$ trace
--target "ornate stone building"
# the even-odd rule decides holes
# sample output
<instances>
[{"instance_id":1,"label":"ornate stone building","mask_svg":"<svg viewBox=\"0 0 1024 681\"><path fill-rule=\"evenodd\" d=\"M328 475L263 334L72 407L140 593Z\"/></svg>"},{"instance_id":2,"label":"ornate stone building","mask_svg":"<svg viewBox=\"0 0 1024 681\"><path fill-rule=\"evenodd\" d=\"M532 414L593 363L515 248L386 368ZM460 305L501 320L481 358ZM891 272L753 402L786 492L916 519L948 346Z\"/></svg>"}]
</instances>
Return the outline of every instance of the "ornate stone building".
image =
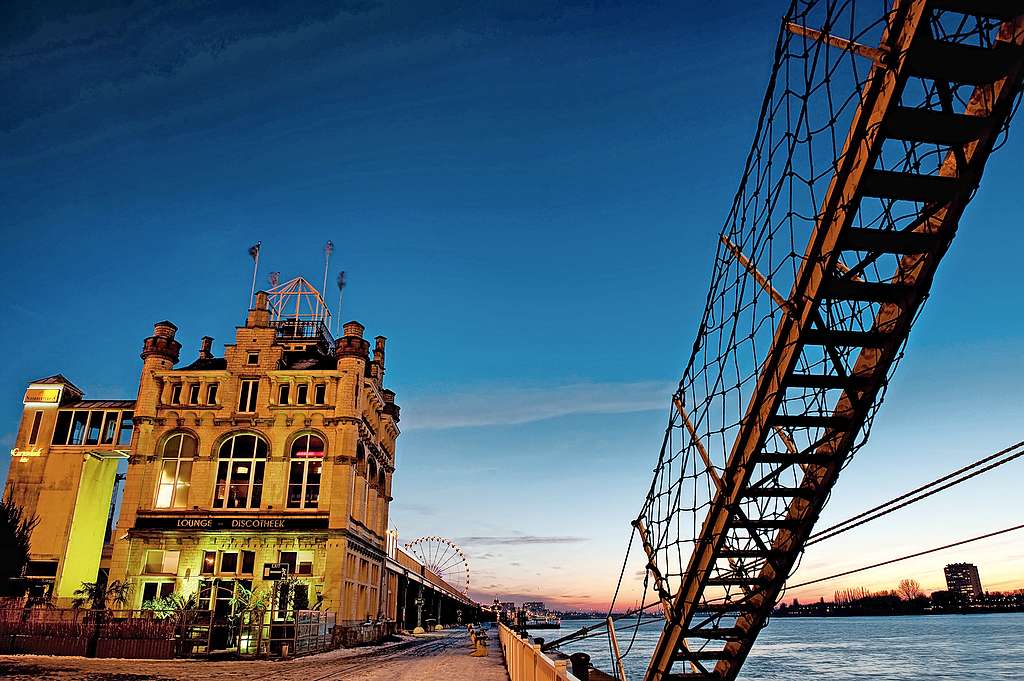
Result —
<instances>
[{"instance_id":1,"label":"ornate stone building","mask_svg":"<svg viewBox=\"0 0 1024 681\"><path fill-rule=\"evenodd\" d=\"M199 594L201 605L226 615L236 587L270 587L263 570L275 564L286 564L290 575L301 579L289 596L296 609L319 602L342 620L374 619L387 614L386 535L399 415L394 393L384 387L385 337L377 336L372 353L359 322L345 323L342 337L334 341L320 312L287 314L290 302L261 293L221 358L212 354L212 338L204 337L198 357L181 367L175 325L160 321L143 344L143 366L134 413L135 431L121 512L116 531L109 578L133 582L136 604L172 592ZM316 305L323 306L318 293L303 280L297 280Z\"/></svg>"},{"instance_id":2,"label":"ornate stone building","mask_svg":"<svg viewBox=\"0 0 1024 681\"><path fill-rule=\"evenodd\" d=\"M84 400L82 391L59 374L29 384L5 491L29 512L39 515L27 577L36 596L52 595L65 606L76 588L109 567L109 580L126 580L133 585L131 608L170 593L199 595L199 608L211 608L220 618L230 615L230 602L238 587L271 589L269 575L284 566L295 580L287 590L274 589L280 605L298 609L320 603L342 622L395 617L396 579L388 572L386 538L399 415L394 393L384 387L386 338L378 335L371 349L361 324L349 321L336 341L329 332L329 314L320 294L301 277L255 296L255 304L221 357L213 355L213 338L203 338L197 358L182 362L174 323L161 321L144 341L137 400ZM129 459L119 517L112 533L108 521L118 465Z\"/></svg>"}]
</instances>

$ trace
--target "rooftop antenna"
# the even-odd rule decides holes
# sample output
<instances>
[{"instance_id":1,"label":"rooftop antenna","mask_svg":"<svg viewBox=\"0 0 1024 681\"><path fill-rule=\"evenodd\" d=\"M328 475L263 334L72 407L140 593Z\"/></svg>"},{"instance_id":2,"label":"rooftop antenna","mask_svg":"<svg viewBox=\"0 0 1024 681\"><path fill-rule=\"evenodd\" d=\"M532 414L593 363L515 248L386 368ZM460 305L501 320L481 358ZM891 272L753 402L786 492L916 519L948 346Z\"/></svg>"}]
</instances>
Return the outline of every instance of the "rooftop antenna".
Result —
<instances>
[{"instance_id":1,"label":"rooftop antenna","mask_svg":"<svg viewBox=\"0 0 1024 681\"><path fill-rule=\"evenodd\" d=\"M260 250L261 248L261 241L258 241L247 250L254 262L254 266L252 278L252 282L249 308L252 309L254 300L255 286L258 268Z\"/></svg>"},{"instance_id":2,"label":"rooftop antenna","mask_svg":"<svg viewBox=\"0 0 1024 681\"><path fill-rule=\"evenodd\" d=\"M343 295L346 284L346 278L345 271L341 271L337 278L337 285L339 292L339 301L336 318L337 319L336 326L337 326L336 333L340 331L341 327Z\"/></svg>"},{"instance_id":3,"label":"rooftop antenna","mask_svg":"<svg viewBox=\"0 0 1024 681\"><path fill-rule=\"evenodd\" d=\"M330 258L334 249L333 241L328 240L325 245L324 249L325 257L325 267L323 280L323 284L321 288L322 292L326 293L326 289Z\"/></svg>"}]
</instances>

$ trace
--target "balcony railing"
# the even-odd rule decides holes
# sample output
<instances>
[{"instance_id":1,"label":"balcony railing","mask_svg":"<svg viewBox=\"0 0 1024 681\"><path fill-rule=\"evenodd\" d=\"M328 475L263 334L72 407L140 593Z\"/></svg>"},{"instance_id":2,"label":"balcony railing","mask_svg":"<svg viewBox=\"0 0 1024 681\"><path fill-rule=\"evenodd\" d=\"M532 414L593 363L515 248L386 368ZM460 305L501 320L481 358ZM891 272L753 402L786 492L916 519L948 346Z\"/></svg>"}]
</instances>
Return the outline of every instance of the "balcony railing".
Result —
<instances>
[{"instance_id":1,"label":"balcony railing","mask_svg":"<svg viewBox=\"0 0 1024 681\"><path fill-rule=\"evenodd\" d=\"M293 319L280 320L271 322L277 333L277 338L281 340L305 340L309 339L323 341L333 346L334 339L327 325L320 320Z\"/></svg>"}]
</instances>

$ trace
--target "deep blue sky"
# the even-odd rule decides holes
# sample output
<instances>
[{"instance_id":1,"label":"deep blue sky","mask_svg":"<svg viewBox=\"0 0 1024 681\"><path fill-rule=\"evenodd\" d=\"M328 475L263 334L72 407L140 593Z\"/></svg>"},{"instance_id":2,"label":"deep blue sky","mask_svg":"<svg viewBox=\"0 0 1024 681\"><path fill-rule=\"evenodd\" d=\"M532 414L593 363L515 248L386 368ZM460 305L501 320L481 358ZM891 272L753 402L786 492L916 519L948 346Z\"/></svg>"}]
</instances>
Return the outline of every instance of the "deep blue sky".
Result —
<instances>
[{"instance_id":1,"label":"deep blue sky","mask_svg":"<svg viewBox=\"0 0 1024 681\"><path fill-rule=\"evenodd\" d=\"M320 281L322 243L335 241L335 266L349 272L344 315L390 338L387 379L404 408L392 519L405 540L426 532L461 538L471 556L478 594L535 594L569 601L606 600L655 459L671 389L685 361L703 303L717 234L731 200L751 138L784 3L470 2L364 3L317 5L266 3L88 3L90 10L8 4L0 11L0 154L4 306L0 351L0 446L11 447L26 381L60 371L96 397L134 398L141 342L159 318L176 322L187 360L204 333L229 343L248 303L251 242L264 242L262 280L271 269ZM1022 312L1019 253L1023 250L1020 129L993 161L940 275L869 445L846 473L826 514L837 519L1021 437ZM1024 481L1020 466L888 523L808 553L802 575L810 577L831 568L1009 525L1021 515L1006 497ZM935 587L946 559L974 557L990 575L1019 575L1020 541L899 569Z\"/></svg>"}]
</instances>

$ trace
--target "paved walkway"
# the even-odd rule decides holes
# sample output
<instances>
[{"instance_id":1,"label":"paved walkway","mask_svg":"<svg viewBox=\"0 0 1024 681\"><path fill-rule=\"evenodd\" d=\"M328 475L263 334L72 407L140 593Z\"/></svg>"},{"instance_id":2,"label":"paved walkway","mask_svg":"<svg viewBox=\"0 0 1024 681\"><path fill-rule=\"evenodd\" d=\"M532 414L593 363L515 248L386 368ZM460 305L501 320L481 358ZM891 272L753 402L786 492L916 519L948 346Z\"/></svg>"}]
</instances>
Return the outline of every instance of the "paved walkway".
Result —
<instances>
[{"instance_id":1,"label":"paved walkway","mask_svg":"<svg viewBox=\"0 0 1024 681\"><path fill-rule=\"evenodd\" d=\"M487 657L469 657L471 649L467 633L461 629L413 638L378 647L346 649L287 661L266 661L136 660L100 659L27 655L0 655L0 679L7 681L53 680L69 681L164 681L205 679L263 681L508 681L495 631L491 632Z\"/></svg>"}]
</instances>

